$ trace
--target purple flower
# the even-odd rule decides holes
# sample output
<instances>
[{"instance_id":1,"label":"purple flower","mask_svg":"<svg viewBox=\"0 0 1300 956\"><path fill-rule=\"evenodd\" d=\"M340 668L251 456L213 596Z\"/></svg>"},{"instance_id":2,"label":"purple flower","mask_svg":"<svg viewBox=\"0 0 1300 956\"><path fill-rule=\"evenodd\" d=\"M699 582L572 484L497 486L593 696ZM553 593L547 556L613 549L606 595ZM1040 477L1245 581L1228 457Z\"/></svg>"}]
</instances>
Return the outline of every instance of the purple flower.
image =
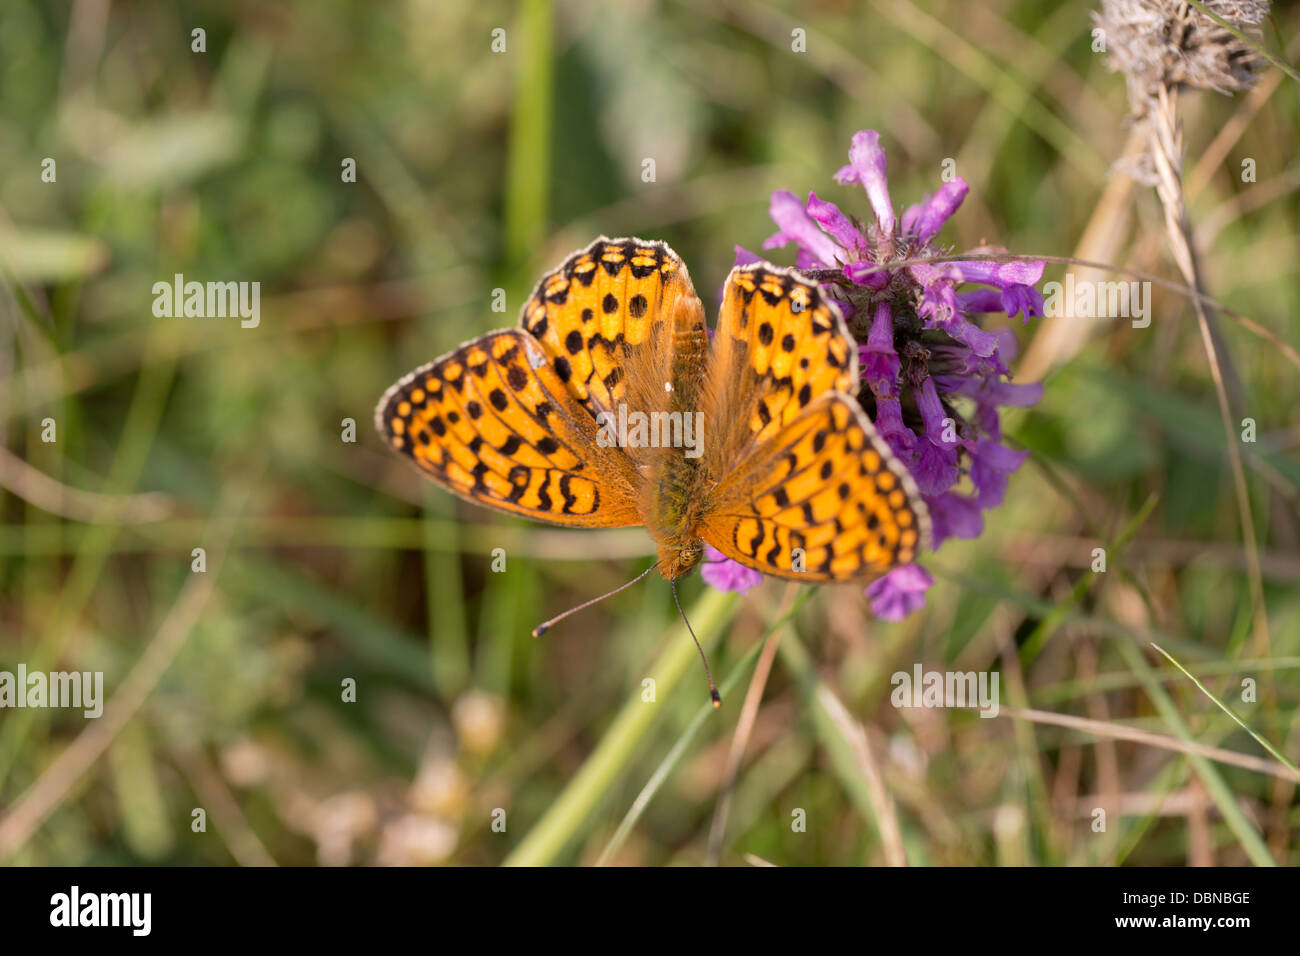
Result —
<instances>
[{"instance_id":1,"label":"purple flower","mask_svg":"<svg viewBox=\"0 0 1300 956\"><path fill-rule=\"evenodd\" d=\"M890 446L892 451L903 461L910 461L918 442L918 437L903 421L901 405L898 398L878 395L876 401L877 412L874 422L877 431Z\"/></svg>"},{"instance_id":2,"label":"purple flower","mask_svg":"<svg viewBox=\"0 0 1300 956\"><path fill-rule=\"evenodd\" d=\"M840 307L857 340L862 387L858 398L880 435L911 474L930 511L932 550L950 538L976 538L983 532L984 513L1002 504L1010 479L1028 455L1003 443L999 408L1032 406L1042 398L1042 385L1008 382L1017 345L1009 328L985 328L983 317L1000 313L1025 320L1043 314L1044 300L1037 288L1046 264L1036 261L959 258L935 239L969 193L969 184L957 177L896 217L886 175L887 160L877 132L865 129L852 136L848 163L835 173L836 181L865 189L873 220L865 225L813 191L805 204L788 191L773 192L769 211L779 230L763 244L765 249L794 244L796 269L824 271L819 278ZM867 592L876 615L896 621L922 606L932 579L920 566L898 567L870 585ZM759 575L731 562L705 566L705 577L713 586L728 589L753 586ZM737 246L737 262L753 261L752 254Z\"/></svg>"},{"instance_id":3,"label":"purple flower","mask_svg":"<svg viewBox=\"0 0 1300 956\"><path fill-rule=\"evenodd\" d=\"M870 584L865 591L870 601L873 614L883 620L900 621L925 605L925 591L934 583L933 578L920 565L908 564L893 569Z\"/></svg>"},{"instance_id":4,"label":"purple flower","mask_svg":"<svg viewBox=\"0 0 1300 956\"><path fill-rule=\"evenodd\" d=\"M841 248L861 253L866 252L867 248L864 237L851 220L833 203L819 200L814 192L810 191L807 209L809 215Z\"/></svg>"},{"instance_id":5,"label":"purple flower","mask_svg":"<svg viewBox=\"0 0 1300 956\"><path fill-rule=\"evenodd\" d=\"M772 194L770 206L770 215L780 230L763 242L763 249L780 248L793 241L811 258L811 264L800 268L833 268L844 251L820 227L801 201L792 193L785 191L777 191Z\"/></svg>"},{"instance_id":6,"label":"purple flower","mask_svg":"<svg viewBox=\"0 0 1300 956\"><path fill-rule=\"evenodd\" d=\"M878 242L892 242L895 226L895 217L886 179L886 155L879 143L879 135L874 129L857 132L852 139L849 151L850 163L835 173L835 180L843 184L858 183L864 187L876 217L878 232Z\"/></svg>"},{"instance_id":7,"label":"purple flower","mask_svg":"<svg viewBox=\"0 0 1300 956\"><path fill-rule=\"evenodd\" d=\"M943 185L935 195L910 208L905 212L902 227L904 233L914 233L921 241L929 241L935 237L943 225L956 211L969 191L969 187L963 179L957 177Z\"/></svg>"},{"instance_id":8,"label":"purple flower","mask_svg":"<svg viewBox=\"0 0 1300 956\"><path fill-rule=\"evenodd\" d=\"M1009 287L1002 292L1001 300L1003 308L1008 316L1013 317L1018 314L1024 314L1023 322L1027 323L1031 317L1043 316L1044 303L1042 295L1031 286L1017 284Z\"/></svg>"},{"instance_id":9,"label":"purple flower","mask_svg":"<svg viewBox=\"0 0 1300 956\"><path fill-rule=\"evenodd\" d=\"M760 573L726 557L711 546L705 545L705 556L701 569L701 576L707 584L717 590L725 592L734 591L744 594L762 582L762 577Z\"/></svg>"},{"instance_id":10,"label":"purple flower","mask_svg":"<svg viewBox=\"0 0 1300 956\"><path fill-rule=\"evenodd\" d=\"M932 523L932 548L937 550L943 542L949 538L970 539L977 538L983 530L983 520L976 500L954 492L946 492L936 496L926 496Z\"/></svg>"},{"instance_id":11,"label":"purple flower","mask_svg":"<svg viewBox=\"0 0 1300 956\"><path fill-rule=\"evenodd\" d=\"M978 491L978 501L980 508L987 510L997 507L1002 503L1009 475L1015 472L1027 458L1028 452L1009 449L996 440L986 439L978 442L976 452L972 455L971 478Z\"/></svg>"},{"instance_id":12,"label":"purple flower","mask_svg":"<svg viewBox=\"0 0 1300 956\"><path fill-rule=\"evenodd\" d=\"M900 360L894 348L894 337L891 307L886 301L877 305L866 343L859 351L862 378L878 396L896 396L898 389L898 377L900 369Z\"/></svg>"}]
</instances>

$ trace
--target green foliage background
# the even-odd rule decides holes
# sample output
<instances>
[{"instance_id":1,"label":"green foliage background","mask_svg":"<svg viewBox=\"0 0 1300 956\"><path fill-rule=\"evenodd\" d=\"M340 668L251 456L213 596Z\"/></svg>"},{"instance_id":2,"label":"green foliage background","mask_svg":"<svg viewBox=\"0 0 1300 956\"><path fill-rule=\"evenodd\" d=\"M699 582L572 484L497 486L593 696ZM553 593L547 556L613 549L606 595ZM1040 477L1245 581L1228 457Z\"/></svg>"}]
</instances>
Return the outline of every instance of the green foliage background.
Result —
<instances>
[{"instance_id":1,"label":"green foliage background","mask_svg":"<svg viewBox=\"0 0 1300 956\"><path fill-rule=\"evenodd\" d=\"M513 317L538 274L599 233L665 239L684 257L710 309L738 244L760 248L771 189L812 190L862 214L862 192L830 181L856 129L880 130L899 208L936 188L949 157L972 191L944 235L961 250L989 241L1023 253L1073 255L1088 229L1112 237L1111 261L1171 278L1158 202L1149 188L1102 201L1129 134L1123 83L1093 51L1087 4L1011 0L658 3L283 0L110 5L9 0L0 10L0 442L12 455L0 493L0 668L103 670L112 704L98 723L61 710L0 711L0 859L25 864L121 864L705 862L719 794L730 793L720 861L804 864L1063 864L1295 863L1300 819L1294 782L1097 731L889 705L890 674L911 668L1000 670L1003 702L1246 753L1287 771L1148 644L1156 640L1265 739L1296 760L1300 669L1297 368L1279 348L1220 316L1241 393L1233 414L1258 423L1258 442L1244 445L1272 643L1259 646L1214 388L1188 299L1156 288L1150 329L1104 320L1047 361L1043 404L1008 420L1009 434L1033 452L980 541L948 543L930 565L939 579L926 610L897 625L871 620L858 588L790 590L773 580L739 601L686 584L687 606L728 692L716 714L664 581L654 579L532 640L536 622L633 576L653 549L642 531L572 533L494 517L432 489L382 447L370 423L377 396L403 372ZM1188 95L1184 101L1192 221L1219 225L1201 250L1210 292L1293 345L1300 340L1299 85L1270 73L1251 96ZM191 279L261 281L261 327L217 319L154 319L151 286L179 272ZM727 758L764 635L781 637L733 789ZM1265 47L1282 52L1300 20L1286 8L1266 30ZM1068 318L1015 326L1027 355ZM103 497L44 499L33 475ZM653 776L653 798L633 820L628 809ZM1089 570L1097 546L1109 547L1106 573ZM507 315L489 310L495 287L507 290ZM57 159L57 183L40 181L43 158ZM1242 701L1243 678L1259 681L1259 702ZM1258 183L1241 182L1242 159L1256 160ZM358 182L341 182L343 158L356 159ZM491 573L489 553L506 550L507 572ZM190 571L195 547L208 550L205 574ZM40 441L44 418L57 421L57 443ZM807 53L791 52L793 29L806 29ZM206 29L206 53L191 52L193 28ZM656 159L656 182L641 182L643 158ZM357 702L340 702L344 679L356 680Z\"/></svg>"}]
</instances>

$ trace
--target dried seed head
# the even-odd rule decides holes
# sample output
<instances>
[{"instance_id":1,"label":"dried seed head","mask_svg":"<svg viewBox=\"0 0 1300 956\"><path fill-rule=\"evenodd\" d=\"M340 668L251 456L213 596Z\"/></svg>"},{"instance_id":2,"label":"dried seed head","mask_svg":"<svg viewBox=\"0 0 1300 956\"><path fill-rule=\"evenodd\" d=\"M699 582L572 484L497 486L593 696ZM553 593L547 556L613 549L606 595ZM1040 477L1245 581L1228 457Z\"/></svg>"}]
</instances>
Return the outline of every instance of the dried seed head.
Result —
<instances>
[{"instance_id":1,"label":"dried seed head","mask_svg":"<svg viewBox=\"0 0 1300 956\"><path fill-rule=\"evenodd\" d=\"M1110 69L1125 74L1134 115L1139 119L1147 117L1160 88L1194 87L1226 93L1247 90L1255 83L1261 62L1253 49L1222 26L1184 0L1101 0L1101 11L1093 13L1094 21L1104 31ZM1261 34L1259 26L1270 10L1268 0L1204 0L1203 6L1253 39Z\"/></svg>"}]
</instances>

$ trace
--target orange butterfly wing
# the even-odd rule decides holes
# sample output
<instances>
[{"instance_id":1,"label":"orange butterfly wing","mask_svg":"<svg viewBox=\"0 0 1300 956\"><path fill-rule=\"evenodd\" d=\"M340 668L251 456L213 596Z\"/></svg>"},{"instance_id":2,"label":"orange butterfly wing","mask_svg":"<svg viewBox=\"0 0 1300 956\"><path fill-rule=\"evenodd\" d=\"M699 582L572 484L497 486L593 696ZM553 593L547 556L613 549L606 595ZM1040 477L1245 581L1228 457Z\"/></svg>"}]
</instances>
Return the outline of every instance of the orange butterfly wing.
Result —
<instances>
[{"instance_id":1,"label":"orange butterfly wing","mask_svg":"<svg viewBox=\"0 0 1300 956\"><path fill-rule=\"evenodd\" d=\"M542 278L522 310L521 329L489 333L406 375L383 396L376 411L376 425L389 444L442 486L467 500L506 512L561 525L588 527L643 525L642 492L651 469L647 450L616 447L600 441L597 415L623 404L650 412L665 405L664 383L672 377L675 329L689 322L703 328L703 311L682 261L664 243L600 237Z\"/></svg>"},{"instance_id":2,"label":"orange butterfly wing","mask_svg":"<svg viewBox=\"0 0 1300 956\"><path fill-rule=\"evenodd\" d=\"M640 524L636 493L641 481L630 460L616 448L600 448L596 442L597 424L555 373L537 340L521 330L503 330L485 335L408 374L387 391L376 409L376 425L389 444L445 489L475 503L548 523L585 527L613 527Z\"/></svg>"},{"instance_id":3,"label":"orange butterfly wing","mask_svg":"<svg viewBox=\"0 0 1300 956\"><path fill-rule=\"evenodd\" d=\"M652 411L663 404L664 384L672 375L673 331L697 323L704 329L703 310L682 260L665 243L638 239L610 239L603 236L569 257L560 267L542 278L523 310L521 326L540 341L570 393L594 415L615 411L621 403L635 410Z\"/></svg>"},{"instance_id":4,"label":"orange butterfly wing","mask_svg":"<svg viewBox=\"0 0 1300 956\"><path fill-rule=\"evenodd\" d=\"M762 263L734 269L727 281L711 359L707 397L715 436L705 453L706 470L718 478L704 513L700 536L728 557L765 573L806 581L845 580L911 562L928 536L928 512L908 472L878 435L853 396L857 386L857 351L836 305L814 284L789 271Z\"/></svg>"}]
</instances>

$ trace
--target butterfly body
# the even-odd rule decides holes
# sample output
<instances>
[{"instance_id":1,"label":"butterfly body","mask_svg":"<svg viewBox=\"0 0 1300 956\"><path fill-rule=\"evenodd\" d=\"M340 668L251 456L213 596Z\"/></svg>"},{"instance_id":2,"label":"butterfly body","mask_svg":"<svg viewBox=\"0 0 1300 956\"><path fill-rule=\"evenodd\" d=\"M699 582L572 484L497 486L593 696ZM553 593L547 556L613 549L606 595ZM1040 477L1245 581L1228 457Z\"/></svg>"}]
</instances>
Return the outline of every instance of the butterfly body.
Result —
<instances>
[{"instance_id":1,"label":"butterfly body","mask_svg":"<svg viewBox=\"0 0 1300 956\"><path fill-rule=\"evenodd\" d=\"M766 573L807 582L848 580L911 561L926 538L929 517L910 476L878 435L853 396L857 387L857 351L835 304L797 273L761 263L732 270L712 340L684 263L664 244L650 240L599 238L542 279L523 309L521 328L488 334L407 375L384 394L376 411L377 426L388 442L428 476L460 497L502 511L575 528L644 525L657 543L659 573L673 581L699 565L706 542L730 558Z\"/></svg>"},{"instance_id":2,"label":"butterfly body","mask_svg":"<svg viewBox=\"0 0 1300 956\"><path fill-rule=\"evenodd\" d=\"M698 534L704 498L711 482L702 465L702 459L684 454L680 448L662 448L651 466L646 485L646 527L658 544L659 570L665 578L673 580L685 575L697 565L703 555L703 543ZM676 330L671 377L665 384L670 422L685 421L700 408L704 384L702 372L706 365L709 343L706 330L702 327Z\"/></svg>"}]
</instances>

